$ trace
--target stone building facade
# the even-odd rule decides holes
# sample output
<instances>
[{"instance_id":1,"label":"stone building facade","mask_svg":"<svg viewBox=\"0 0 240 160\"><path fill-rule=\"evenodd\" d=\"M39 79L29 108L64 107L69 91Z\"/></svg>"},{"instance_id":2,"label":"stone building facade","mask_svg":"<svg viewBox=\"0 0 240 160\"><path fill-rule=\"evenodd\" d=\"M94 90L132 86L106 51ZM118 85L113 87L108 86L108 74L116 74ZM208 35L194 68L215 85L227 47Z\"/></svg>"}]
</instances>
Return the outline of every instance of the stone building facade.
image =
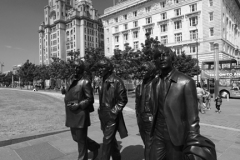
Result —
<instances>
[{"instance_id":1,"label":"stone building facade","mask_svg":"<svg viewBox=\"0 0 240 160\"><path fill-rule=\"evenodd\" d=\"M200 63L205 60L214 60L214 44L219 43L219 55L220 59L231 58L236 58L239 56L240 38L240 5L239 0L123 0L113 0L113 6L106 9L101 17L104 25L105 53L108 57L114 54L114 49L119 49L124 50L124 44L127 43L136 50L141 49L141 44L146 40L145 33L150 32L152 37L156 37L164 44L172 48L177 54L184 50L187 55L191 55L199 59Z\"/></svg>"},{"instance_id":2,"label":"stone building facade","mask_svg":"<svg viewBox=\"0 0 240 160\"><path fill-rule=\"evenodd\" d=\"M39 64L45 64L47 65L51 63L51 57L57 57L63 60L67 60L69 58L67 53L73 51L80 51L80 56L83 57L85 52L85 48L93 48L104 47L104 41L103 26L96 9L93 8L92 0L48 0L48 5L44 7L44 21L39 27Z\"/></svg>"}]
</instances>

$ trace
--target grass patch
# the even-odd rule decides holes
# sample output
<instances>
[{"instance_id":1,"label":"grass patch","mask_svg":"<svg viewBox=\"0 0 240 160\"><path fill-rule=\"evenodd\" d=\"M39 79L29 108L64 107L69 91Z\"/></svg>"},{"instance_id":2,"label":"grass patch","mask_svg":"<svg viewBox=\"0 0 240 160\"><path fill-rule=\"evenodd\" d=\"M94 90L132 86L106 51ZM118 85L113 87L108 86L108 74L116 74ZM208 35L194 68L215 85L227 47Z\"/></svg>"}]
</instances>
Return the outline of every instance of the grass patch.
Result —
<instances>
[{"instance_id":1,"label":"grass patch","mask_svg":"<svg viewBox=\"0 0 240 160\"><path fill-rule=\"evenodd\" d=\"M20 135L26 134L39 133L58 130L62 129L66 129L65 124L65 110L63 100L58 99L47 95L40 94L36 92L25 92L14 90L8 90L2 89L4 90L0 90L0 137L2 138Z\"/></svg>"}]
</instances>

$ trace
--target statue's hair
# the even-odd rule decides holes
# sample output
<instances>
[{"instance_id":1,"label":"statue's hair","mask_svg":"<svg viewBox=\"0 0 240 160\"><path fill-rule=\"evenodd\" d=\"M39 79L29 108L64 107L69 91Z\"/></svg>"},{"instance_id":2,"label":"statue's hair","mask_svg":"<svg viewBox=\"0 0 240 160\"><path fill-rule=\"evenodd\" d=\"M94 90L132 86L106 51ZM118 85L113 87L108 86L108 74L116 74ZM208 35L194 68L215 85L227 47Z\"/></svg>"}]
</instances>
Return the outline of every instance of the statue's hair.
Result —
<instances>
[{"instance_id":1,"label":"statue's hair","mask_svg":"<svg viewBox=\"0 0 240 160\"><path fill-rule=\"evenodd\" d=\"M160 54L166 53L170 55L172 59L173 63L176 59L176 55L175 52L172 51L170 47L166 47L166 46L161 45L156 49L155 49L153 57L155 58L153 59L156 59L162 55Z\"/></svg>"},{"instance_id":2,"label":"statue's hair","mask_svg":"<svg viewBox=\"0 0 240 160\"><path fill-rule=\"evenodd\" d=\"M141 66L141 68L147 70L149 72L154 72L156 69L156 67L153 62L147 61L149 62L144 62Z\"/></svg>"},{"instance_id":3,"label":"statue's hair","mask_svg":"<svg viewBox=\"0 0 240 160\"><path fill-rule=\"evenodd\" d=\"M85 71L85 65L84 61L80 60L76 60L75 62L74 60L74 64L81 69L82 73Z\"/></svg>"},{"instance_id":4,"label":"statue's hair","mask_svg":"<svg viewBox=\"0 0 240 160\"><path fill-rule=\"evenodd\" d=\"M113 71L114 68L112 62L107 58L103 58L99 60L97 64L97 67L104 68L109 69L107 70Z\"/></svg>"}]
</instances>

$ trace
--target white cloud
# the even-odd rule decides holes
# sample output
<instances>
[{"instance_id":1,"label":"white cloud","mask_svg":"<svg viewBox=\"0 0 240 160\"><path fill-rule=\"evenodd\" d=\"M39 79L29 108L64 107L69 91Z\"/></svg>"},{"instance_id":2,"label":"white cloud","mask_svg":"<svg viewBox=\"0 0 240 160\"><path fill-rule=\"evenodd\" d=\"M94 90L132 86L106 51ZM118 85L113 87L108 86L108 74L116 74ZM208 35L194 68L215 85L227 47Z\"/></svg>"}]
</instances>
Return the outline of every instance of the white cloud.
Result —
<instances>
[{"instance_id":1,"label":"white cloud","mask_svg":"<svg viewBox=\"0 0 240 160\"><path fill-rule=\"evenodd\" d=\"M5 46L5 47L10 49L14 47L11 46Z\"/></svg>"},{"instance_id":2,"label":"white cloud","mask_svg":"<svg viewBox=\"0 0 240 160\"><path fill-rule=\"evenodd\" d=\"M23 50L24 50L24 49L17 47L15 47L7 45L5 47L9 49L10 49Z\"/></svg>"}]
</instances>

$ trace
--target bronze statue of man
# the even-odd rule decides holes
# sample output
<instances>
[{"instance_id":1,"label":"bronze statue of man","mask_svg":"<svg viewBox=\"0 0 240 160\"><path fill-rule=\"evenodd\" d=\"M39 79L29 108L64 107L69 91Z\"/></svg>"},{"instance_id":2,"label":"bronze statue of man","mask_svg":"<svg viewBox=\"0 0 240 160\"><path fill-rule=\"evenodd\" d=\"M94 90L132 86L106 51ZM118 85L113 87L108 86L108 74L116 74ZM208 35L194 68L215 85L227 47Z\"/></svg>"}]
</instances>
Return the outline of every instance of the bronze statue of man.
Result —
<instances>
[{"instance_id":1,"label":"bronze statue of man","mask_svg":"<svg viewBox=\"0 0 240 160\"><path fill-rule=\"evenodd\" d=\"M141 84L137 85L135 95L136 95L135 104L136 113L139 130L142 139L145 146L144 153L145 160L149 160L151 144L152 142L152 137L150 137L150 135L152 124L153 117L152 112L152 106L150 102L151 100L151 95L150 95L152 88L152 80L154 79L155 75L155 69L156 71L155 65L151 62L146 62L141 65L141 68L142 72L141 72L143 79Z\"/></svg>"},{"instance_id":2,"label":"bronze statue of man","mask_svg":"<svg viewBox=\"0 0 240 160\"><path fill-rule=\"evenodd\" d=\"M91 86L91 81L86 77L88 76L84 76L85 66L83 61L80 60L75 62L75 74L73 77L71 84L66 89L62 89L62 94L65 94L64 103L65 101L66 119L66 126L70 128L73 140L77 142L78 144L78 151L79 153L78 160L88 160L88 150L92 151L93 152L93 156L92 160L96 159L100 145L94 141L87 137L88 128L90 125L90 112L94 111L93 105L94 101L93 90Z\"/></svg>"},{"instance_id":3,"label":"bronze statue of man","mask_svg":"<svg viewBox=\"0 0 240 160\"><path fill-rule=\"evenodd\" d=\"M103 132L104 138L103 136L102 155L101 160L110 160L110 155L113 160L121 160L121 156L120 152L118 148L118 144L115 136L117 131L119 132L121 138L127 137L127 130L124 121L122 111L128 101L126 90L123 81L117 76L113 72L113 66L111 62L106 58L99 60L96 66L102 79L102 86L99 95L99 100L100 106L98 110L99 114L99 118L101 123L101 128Z\"/></svg>"},{"instance_id":4,"label":"bronze statue of man","mask_svg":"<svg viewBox=\"0 0 240 160\"><path fill-rule=\"evenodd\" d=\"M153 125L151 133L153 137L153 142L151 147L150 156L150 160L181 160L185 159L190 160L215 160L215 147L213 143L205 144L205 139L207 138L201 136L199 132L200 127L199 124L198 108L196 88L195 83L193 79L178 71L174 68L173 63L175 59L175 55L170 48L165 47L159 51L154 53L154 59L157 69L161 70L161 74L154 79L152 83L152 95L151 93L153 99L152 104L153 108L152 112L153 116ZM211 152L214 154L201 154L204 152ZM210 145L210 149L205 147ZM200 147L197 149L195 148Z\"/></svg>"}]
</instances>

